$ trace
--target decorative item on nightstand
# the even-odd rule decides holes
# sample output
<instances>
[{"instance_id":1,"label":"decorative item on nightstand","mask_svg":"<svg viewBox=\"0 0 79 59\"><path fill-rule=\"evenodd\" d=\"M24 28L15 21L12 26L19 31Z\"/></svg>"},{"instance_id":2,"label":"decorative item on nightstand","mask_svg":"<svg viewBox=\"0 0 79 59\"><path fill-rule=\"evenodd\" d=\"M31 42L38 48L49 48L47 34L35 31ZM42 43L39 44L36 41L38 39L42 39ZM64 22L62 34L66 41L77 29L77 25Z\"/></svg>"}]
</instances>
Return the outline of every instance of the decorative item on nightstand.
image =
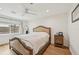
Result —
<instances>
[{"instance_id":1,"label":"decorative item on nightstand","mask_svg":"<svg viewBox=\"0 0 79 59\"><path fill-rule=\"evenodd\" d=\"M63 32L58 32L59 37L60 36L63 36Z\"/></svg>"},{"instance_id":2,"label":"decorative item on nightstand","mask_svg":"<svg viewBox=\"0 0 79 59\"><path fill-rule=\"evenodd\" d=\"M58 32L58 35L54 35L54 45L58 47L63 47L63 42L64 38L63 33L62 31L60 35Z\"/></svg>"}]
</instances>

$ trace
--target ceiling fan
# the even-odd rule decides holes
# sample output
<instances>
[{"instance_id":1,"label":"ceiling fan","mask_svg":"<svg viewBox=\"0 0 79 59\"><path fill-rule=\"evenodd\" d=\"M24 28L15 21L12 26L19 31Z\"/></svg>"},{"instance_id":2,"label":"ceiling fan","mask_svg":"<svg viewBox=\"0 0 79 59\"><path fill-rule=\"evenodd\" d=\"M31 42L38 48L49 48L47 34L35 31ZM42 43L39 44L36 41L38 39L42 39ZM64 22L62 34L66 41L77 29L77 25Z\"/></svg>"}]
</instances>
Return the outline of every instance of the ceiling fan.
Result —
<instances>
[{"instance_id":1,"label":"ceiling fan","mask_svg":"<svg viewBox=\"0 0 79 59\"><path fill-rule=\"evenodd\" d=\"M33 11L28 8L27 8L25 4L22 5L24 10L23 11L22 17L23 16L26 14L36 15ZM32 5L31 3L30 5Z\"/></svg>"},{"instance_id":2,"label":"ceiling fan","mask_svg":"<svg viewBox=\"0 0 79 59\"><path fill-rule=\"evenodd\" d=\"M25 4L22 4L22 10L23 8L22 15L23 16L27 14L36 15L33 11L28 8L27 8ZM14 11L11 12L14 14L16 14L16 12ZM33 5L31 2L30 5Z\"/></svg>"}]
</instances>

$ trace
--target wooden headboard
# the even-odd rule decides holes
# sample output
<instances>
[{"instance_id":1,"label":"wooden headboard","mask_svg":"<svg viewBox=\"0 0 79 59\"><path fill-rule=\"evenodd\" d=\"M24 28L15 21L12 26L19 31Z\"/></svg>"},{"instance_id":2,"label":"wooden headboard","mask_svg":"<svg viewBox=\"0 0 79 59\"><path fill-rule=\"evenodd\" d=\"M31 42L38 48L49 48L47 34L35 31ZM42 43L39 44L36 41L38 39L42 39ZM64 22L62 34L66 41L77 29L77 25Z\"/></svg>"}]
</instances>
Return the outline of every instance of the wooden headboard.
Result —
<instances>
[{"instance_id":1,"label":"wooden headboard","mask_svg":"<svg viewBox=\"0 0 79 59\"><path fill-rule=\"evenodd\" d=\"M35 27L37 28L33 28L33 32L44 32L48 33L50 37L49 36L50 43L51 41L51 28L50 27L40 26Z\"/></svg>"}]
</instances>

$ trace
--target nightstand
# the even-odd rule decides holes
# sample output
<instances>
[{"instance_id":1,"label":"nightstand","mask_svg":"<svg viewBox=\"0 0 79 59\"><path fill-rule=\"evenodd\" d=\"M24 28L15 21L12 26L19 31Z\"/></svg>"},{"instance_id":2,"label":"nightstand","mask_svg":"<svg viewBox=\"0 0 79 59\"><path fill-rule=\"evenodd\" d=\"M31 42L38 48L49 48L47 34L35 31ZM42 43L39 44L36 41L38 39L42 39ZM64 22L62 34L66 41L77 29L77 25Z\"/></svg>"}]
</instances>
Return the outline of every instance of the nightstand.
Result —
<instances>
[{"instance_id":1,"label":"nightstand","mask_svg":"<svg viewBox=\"0 0 79 59\"><path fill-rule=\"evenodd\" d=\"M63 47L63 44L64 36L56 35L54 35L54 45L58 47Z\"/></svg>"}]
</instances>

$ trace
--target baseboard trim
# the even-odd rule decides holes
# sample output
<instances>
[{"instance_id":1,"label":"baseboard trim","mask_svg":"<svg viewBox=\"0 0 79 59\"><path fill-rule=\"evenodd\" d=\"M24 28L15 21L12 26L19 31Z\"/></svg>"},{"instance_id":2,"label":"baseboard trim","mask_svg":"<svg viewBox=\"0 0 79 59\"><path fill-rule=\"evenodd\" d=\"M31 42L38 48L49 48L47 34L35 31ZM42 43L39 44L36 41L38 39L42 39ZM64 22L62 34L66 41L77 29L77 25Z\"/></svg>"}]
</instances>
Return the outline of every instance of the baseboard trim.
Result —
<instances>
[{"instance_id":1,"label":"baseboard trim","mask_svg":"<svg viewBox=\"0 0 79 59\"><path fill-rule=\"evenodd\" d=\"M62 47L70 49L68 48L70 47L65 46Z\"/></svg>"},{"instance_id":2,"label":"baseboard trim","mask_svg":"<svg viewBox=\"0 0 79 59\"><path fill-rule=\"evenodd\" d=\"M69 49L72 55L78 55L78 54L72 46L71 45Z\"/></svg>"}]
</instances>

